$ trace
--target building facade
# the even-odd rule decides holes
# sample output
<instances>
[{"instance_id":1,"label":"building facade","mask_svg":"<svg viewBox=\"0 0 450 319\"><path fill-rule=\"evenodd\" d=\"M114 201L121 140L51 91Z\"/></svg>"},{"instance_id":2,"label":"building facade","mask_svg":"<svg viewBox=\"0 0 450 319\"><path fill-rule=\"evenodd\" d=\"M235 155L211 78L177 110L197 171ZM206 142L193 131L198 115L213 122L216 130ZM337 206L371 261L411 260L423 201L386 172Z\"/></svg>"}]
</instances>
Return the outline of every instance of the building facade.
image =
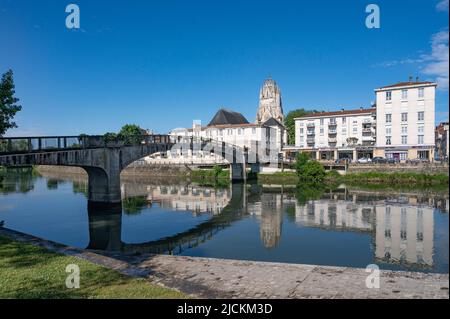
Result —
<instances>
[{"instance_id":1,"label":"building facade","mask_svg":"<svg viewBox=\"0 0 450 319\"><path fill-rule=\"evenodd\" d=\"M436 128L435 132L436 158L442 161L443 160L448 160L449 154L449 123L447 122L441 122Z\"/></svg>"},{"instance_id":2,"label":"building facade","mask_svg":"<svg viewBox=\"0 0 450 319\"><path fill-rule=\"evenodd\" d=\"M373 155L389 158L393 158L400 161L419 158L431 160L434 160L435 138L435 92L437 84L432 82L414 82L410 81L382 87L375 90L376 96L376 122L377 132L376 147Z\"/></svg>"},{"instance_id":3,"label":"building facade","mask_svg":"<svg viewBox=\"0 0 450 319\"><path fill-rule=\"evenodd\" d=\"M341 158L357 159L363 157L372 157L373 149L375 142L375 108L362 108L355 110L344 110L333 112L322 112L313 114L295 119L295 144L296 148L303 152L310 152L312 156L319 160L333 160Z\"/></svg>"},{"instance_id":4,"label":"building facade","mask_svg":"<svg viewBox=\"0 0 450 319\"><path fill-rule=\"evenodd\" d=\"M207 126L202 126L201 123L193 123L193 128L179 128L173 130L169 133L173 136L193 137L206 138L240 147L246 147L253 150L257 147L259 152L260 149L268 156L277 158L281 152L286 140L287 136L285 128L283 124L284 116L282 108L281 96L281 92L275 81L271 79L266 79L263 84L260 91L260 96L259 106L255 123L251 123L240 113L224 108L219 109ZM201 152L196 156L212 160L217 163L223 162L223 159L218 159L215 154L204 154ZM182 154L178 150L167 154L167 158L172 159L180 158ZM196 160L192 155L192 160Z\"/></svg>"}]
</instances>

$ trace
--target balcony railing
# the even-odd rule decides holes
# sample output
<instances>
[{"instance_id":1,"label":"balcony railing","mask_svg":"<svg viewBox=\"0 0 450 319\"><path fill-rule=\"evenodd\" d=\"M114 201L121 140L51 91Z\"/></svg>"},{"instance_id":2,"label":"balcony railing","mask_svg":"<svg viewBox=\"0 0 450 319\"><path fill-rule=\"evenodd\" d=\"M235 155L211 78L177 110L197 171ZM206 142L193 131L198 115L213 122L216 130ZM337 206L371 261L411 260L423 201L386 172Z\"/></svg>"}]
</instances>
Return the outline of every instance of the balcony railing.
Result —
<instances>
[{"instance_id":1,"label":"balcony railing","mask_svg":"<svg viewBox=\"0 0 450 319\"><path fill-rule=\"evenodd\" d=\"M337 138L329 138L328 141L330 143L336 143L337 142Z\"/></svg>"},{"instance_id":2,"label":"balcony railing","mask_svg":"<svg viewBox=\"0 0 450 319\"><path fill-rule=\"evenodd\" d=\"M315 124L313 123L307 123L307 125L305 126L310 127L315 127Z\"/></svg>"},{"instance_id":3,"label":"balcony railing","mask_svg":"<svg viewBox=\"0 0 450 319\"><path fill-rule=\"evenodd\" d=\"M337 133L337 131L335 130L329 130L328 133L330 135L336 135Z\"/></svg>"}]
</instances>

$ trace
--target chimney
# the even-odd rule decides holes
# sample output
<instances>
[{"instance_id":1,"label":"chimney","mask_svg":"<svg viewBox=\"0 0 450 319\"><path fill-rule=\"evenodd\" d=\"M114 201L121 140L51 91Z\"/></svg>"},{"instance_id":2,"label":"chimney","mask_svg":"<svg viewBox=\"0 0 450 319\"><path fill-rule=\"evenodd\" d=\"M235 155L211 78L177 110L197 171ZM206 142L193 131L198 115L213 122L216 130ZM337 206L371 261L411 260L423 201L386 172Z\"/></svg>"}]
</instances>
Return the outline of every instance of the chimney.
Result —
<instances>
[{"instance_id":1,"label":"chimney","mask_svg":"<svg viewBox=\"0 0 450 319\"><path fill-rule=\"evenodd\" d=\"M410 74L409 78L409 82L412 82L413 78Z\"/></svg>"},{"instance_id":2,"label":"chimney","mask_svg":"<svg viewBox=\"0 0 450 319\"><path fill-rule=\"evenodd\" d=\"M363 109L362 105L360 108L361 112Z\"/></svg>"},{"instance_id":3,"label":"chimney","mask_svg":"<svg viewBox=\"0 0 450 319\"><path fill-rule=\"evenodd\" d=\"M344 112L344 108L343 109L342 107L341 112Z\"/></svg>"},{"instance_id":4,"label":"chimney","mask_svg":"<svg viewBox=\"0 0 450 319\"><path fill-rule=\"evenodd\" d=\"M416 82L419 82L419 76L416 76Z\"/></svg>"}]
</instances>

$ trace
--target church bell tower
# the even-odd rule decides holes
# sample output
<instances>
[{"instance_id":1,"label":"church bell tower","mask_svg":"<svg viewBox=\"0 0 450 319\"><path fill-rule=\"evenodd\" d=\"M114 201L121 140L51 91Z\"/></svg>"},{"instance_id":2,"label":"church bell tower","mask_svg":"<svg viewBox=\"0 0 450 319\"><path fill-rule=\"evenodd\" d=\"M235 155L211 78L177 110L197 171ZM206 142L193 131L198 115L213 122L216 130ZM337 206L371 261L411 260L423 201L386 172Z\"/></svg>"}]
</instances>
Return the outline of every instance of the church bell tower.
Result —
<instances>
[{"instance_id":1,"label":"church bell tower","mask_svg":"<svg viewBox=\"0 0 450 319\"><path fill-rule=\"evenodd\" d=\"M282 107L281 92L278 86L274 80L269 77L269 78L265 80L262 87L260 91L259 100L259 106L258 111L256 117L256 124L261 124L265 122L271 118L275 119L282 124L284 120L284 116Z\"/></svg>"}]
</instances>

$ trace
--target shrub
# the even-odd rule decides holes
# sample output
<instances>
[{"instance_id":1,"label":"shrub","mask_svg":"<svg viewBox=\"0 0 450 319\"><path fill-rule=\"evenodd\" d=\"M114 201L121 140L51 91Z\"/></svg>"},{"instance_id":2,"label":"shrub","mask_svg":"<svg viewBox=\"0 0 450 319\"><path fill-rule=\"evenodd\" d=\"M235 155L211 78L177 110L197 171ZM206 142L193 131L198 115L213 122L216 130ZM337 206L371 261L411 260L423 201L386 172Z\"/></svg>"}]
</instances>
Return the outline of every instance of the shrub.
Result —
<instances>
[{"instance_id":1,"label":"shrub","mask_svg":"<svg viewBox=\"0 0 450 319\"><path fill-rule=\"evenodd\" d=\"M300 180L306 181L317 182L321 182L324 180L325 176L326 175L325 170L321 164L319 162L315 161L308 161L307 163L303 165L303 167L300 172L299 176Z\"/></svg>"}]
</instances>

